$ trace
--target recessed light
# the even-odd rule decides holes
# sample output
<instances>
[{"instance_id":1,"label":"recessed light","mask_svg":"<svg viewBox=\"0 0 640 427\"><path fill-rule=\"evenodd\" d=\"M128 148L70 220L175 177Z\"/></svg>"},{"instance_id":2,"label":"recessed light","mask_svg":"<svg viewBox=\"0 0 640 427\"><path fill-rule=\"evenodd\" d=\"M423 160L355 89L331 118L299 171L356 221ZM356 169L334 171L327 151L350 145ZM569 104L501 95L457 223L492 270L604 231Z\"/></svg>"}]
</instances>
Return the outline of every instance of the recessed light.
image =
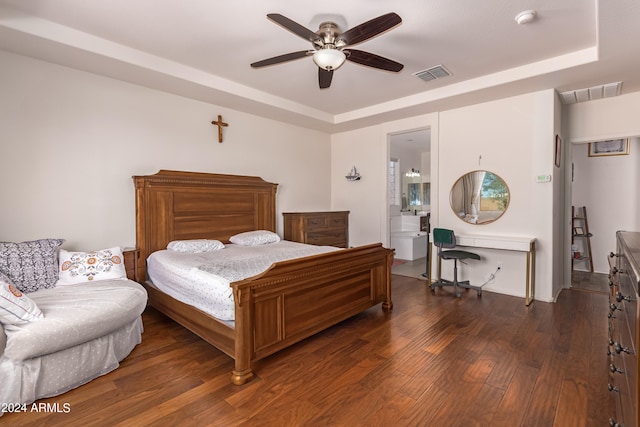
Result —
<instances>
[{"instance_id":1,"label":"recessed light","mask_svg":"<svg viewBox=\"0 0 640 427\"><path fill-rule=\"evenodd\" d=\"M523 25L532 22L535 18L537 13L533 10L527 10L518 14L515 18L515 20L519 25Z\"/></svg>"}]
</instances>

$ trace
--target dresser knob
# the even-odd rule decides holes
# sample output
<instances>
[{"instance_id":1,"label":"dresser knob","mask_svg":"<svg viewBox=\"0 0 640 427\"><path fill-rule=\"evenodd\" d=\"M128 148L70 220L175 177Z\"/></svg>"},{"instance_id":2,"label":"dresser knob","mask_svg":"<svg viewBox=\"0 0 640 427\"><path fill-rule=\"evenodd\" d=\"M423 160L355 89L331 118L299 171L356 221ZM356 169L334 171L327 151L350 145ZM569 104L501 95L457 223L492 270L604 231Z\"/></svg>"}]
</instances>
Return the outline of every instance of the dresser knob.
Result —
<instances>
[{"instance_id":1,"label":"dresser knob","mask_svg":"<svg viewBox=\"0 0 640 427\"><path fill-rule=\"evenodd\" d=\"M629 354L631 354L631 350L629 348L625 347L623 347L620 343L616 343L614 347L615 351L619 354L622 352Z\"/></svg>"},{"instance_id":2,"label":"dresser knob","mask_svg":"<svg viewBox=\"0 0 640 427\"><path fill-rule=\"evenodd\" d=\"M608 390L611 392L619 392L620 390L620 389L616 387L609 383L608 386Z\"/></svg>"},{"instance_id":3,"label":"dresser knob","mask_svg":"<svg viewBox=\"0 0 640 427\"><path fill-rule=\"evenodd\" d=\"M609 421L609 426L612 427L624 427L621 424L617 423L614 419L610 418Z\"/></svg>"},{"instance_id":4,"label":"dresser knob","mask_svg":"<svg viewBox=\"0 0 640 427\"><path fill-rule=\"evenodd\" d=\"M624 373L624 371L622 369L618 368L613 364L610 364L610 368L611 372L616 373Z\"/></svg>"},{"instance_id":5,"label":"dresser knob","mask_svg":"<svg viewBox=\"0 0 640 427\"><path fill-rule=\"evenodd\" d=\"M631 298L627 296L625 296L619 292L616 292L616 301L620 302L624 300L625 301L631 301Z\"/></svg>"}]
</instances>

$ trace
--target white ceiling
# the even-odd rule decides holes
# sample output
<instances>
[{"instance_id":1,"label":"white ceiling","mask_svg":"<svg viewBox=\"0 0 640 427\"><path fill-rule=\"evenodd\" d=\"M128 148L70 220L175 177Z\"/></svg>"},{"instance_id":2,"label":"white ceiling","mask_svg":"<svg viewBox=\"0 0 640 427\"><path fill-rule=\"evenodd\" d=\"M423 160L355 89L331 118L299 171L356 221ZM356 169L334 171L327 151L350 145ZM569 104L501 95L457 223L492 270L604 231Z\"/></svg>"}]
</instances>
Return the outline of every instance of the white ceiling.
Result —
<instances>
[{"instance_id":1,"label":"white ceiling","mask_svg":"<svg viewBox=\"0 0 640 427\"><path fill-rule=\"evenodd\" d=\"M333 132L361 126L542 89L556 88L559 92L622 81L622 93L640 91L640 0L457 0L366 0L303 2L294 0L232 1L191 0L0 0L0 48L231 108L329 132ZM400 74L383 71L348 62L335 72L331 88L319 90L317 69L310 57L259 69L250 68L250 63L273 56L311 48L311 44L267 19L266 13L280 13L315 32L321 14L340 14L349 28L393 10L403 18L402 24L377 37L357 45L357 49L368 51L405 64ZM454 75L430 82L420 80L412 74L441 63ZM527 8L537 10L537 19L528 25L518 25L513 18Z\"/></svg>"}]
</instances>

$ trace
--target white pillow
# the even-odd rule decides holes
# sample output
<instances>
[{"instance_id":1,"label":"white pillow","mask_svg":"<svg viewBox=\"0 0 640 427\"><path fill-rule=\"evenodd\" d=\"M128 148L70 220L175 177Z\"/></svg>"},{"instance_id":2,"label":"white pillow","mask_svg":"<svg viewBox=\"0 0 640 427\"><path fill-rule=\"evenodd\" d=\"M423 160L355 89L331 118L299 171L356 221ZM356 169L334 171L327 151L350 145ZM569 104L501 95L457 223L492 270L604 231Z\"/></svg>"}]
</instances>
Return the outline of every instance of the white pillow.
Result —
<instances>
[{"instance_id":1,"label":"white pillow","mask_svg":"<svg viewBox=\"0 0 640 427\"><path fill-rule=\"evenodd\" d=\"M280 242L280 237L276 233L266 230L258 230L254 231L240 233L230 237L230 242L239 245L252 246Z\"/></svg>"},{"instance_id":2,"label":"white pillow","mask_svg":"<svg viewBox=\"0 0 640 427\"><path fill-rule=\"evenodd\" d=\"M0 323L7 324L17 324L24 323L44 317L44 315L34 302L24 294L12 283L8 277L0 272Z\"/></svg>"},{"instance_id":3,"label":"white pillow","mask_svg":"<svg viewBox=\"0 0 640 427\"><path fill-rule=\"evenodd\" d=\"M120 247L114 247L112 248L89 252L71 252L61 249L59 253L59 279L55 286L61 286L91 281L95 281L111 279L127 279L122 251Z\"/></svg>"},{"instance_id":4,"label":"white pillow","mask_svg":"<svg viewBox=\"0 0 640 427\"><path fill-rule=\"evenodd\" d=\"M167 245L167 249L179 252L186 253L196 253L213 251L223 249L225 244L218 240L196 239L194 240L186 240L172 241Z\"/></svg>"}]
</instances>

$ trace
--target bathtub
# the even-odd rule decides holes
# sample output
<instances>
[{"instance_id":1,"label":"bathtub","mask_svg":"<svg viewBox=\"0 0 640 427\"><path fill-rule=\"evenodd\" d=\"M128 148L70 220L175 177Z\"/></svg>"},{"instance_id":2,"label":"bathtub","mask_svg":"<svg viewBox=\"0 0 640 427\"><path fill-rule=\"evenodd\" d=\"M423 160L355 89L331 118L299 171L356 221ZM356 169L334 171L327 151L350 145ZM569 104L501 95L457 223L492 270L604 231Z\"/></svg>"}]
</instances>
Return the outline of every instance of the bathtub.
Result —
<instances>
[{"instance_id":1,"label":"bathtub","mask_svg":"<svg viewBox=\"0 0 640 427\"><path fill-rule=\"evenodd\" d=\"M390 233L390 246L395 249L395 259L414 260L426 257L427 233L418 231L394 231Z\"/></svg>"}]
</instances>

